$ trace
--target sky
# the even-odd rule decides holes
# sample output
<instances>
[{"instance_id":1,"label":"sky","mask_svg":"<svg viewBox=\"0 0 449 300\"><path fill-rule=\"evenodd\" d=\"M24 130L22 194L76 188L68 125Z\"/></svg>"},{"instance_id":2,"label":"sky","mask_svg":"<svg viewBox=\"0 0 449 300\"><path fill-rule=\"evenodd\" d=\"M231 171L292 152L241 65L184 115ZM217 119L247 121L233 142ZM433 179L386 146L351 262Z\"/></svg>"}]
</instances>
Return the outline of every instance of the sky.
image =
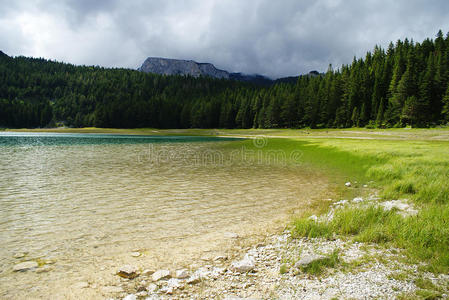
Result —
<instances>
[{"instance_id":1,"label":"sky","mask_svg":"<svg viewBox=\"0 0 449 300\"><path fill-rule=\"evenodd\" d=\"M212 63L218 68L232 72L257 73L273 78L303 74L313 70L326 71L330 62L335 68L351 62L354 56L363 56L376 45L387 47L390 41L407 38L420 42L426 38L434 38L440 28L446 34L449 30L449 0L443 0L127 0L0 0L0 50L11 56L26 56L39 57L81 65L96 65L108 67L138 68L148 56L193 60Z\"/></svg>"}]
</instances>

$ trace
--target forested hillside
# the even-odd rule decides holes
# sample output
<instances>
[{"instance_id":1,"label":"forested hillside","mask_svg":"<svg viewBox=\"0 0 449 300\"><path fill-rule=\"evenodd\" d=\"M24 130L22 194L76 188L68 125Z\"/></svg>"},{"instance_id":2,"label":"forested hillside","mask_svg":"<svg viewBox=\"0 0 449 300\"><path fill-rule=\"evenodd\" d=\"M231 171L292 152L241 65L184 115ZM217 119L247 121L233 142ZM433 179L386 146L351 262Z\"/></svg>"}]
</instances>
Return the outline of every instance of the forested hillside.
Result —
<instances>
[{"instance_id":1,"label":"forested hillside","mask_svg":"<svg viewBox=\"0 0 449 300\"><path fill-rule=\"evenodd\" d=\"M79 127L89 126L127 128L140 127L173 128L245 128L310 127L314 128L364 126L377 127L410 126L421 127L445 124L449 121L449 33L445 38L440 30L435 39L427 39L420 43L407 40L391 43L387 50L377 47L363 58L355 58L350 65L344 65L335 70L330 67L324 75L312 76L300 76L296 83L278 83L268 87L263 87L231 80L147 74L134 70L79 66L40 59L21 57L12 58L0 52L0 127L40 127L60 125Z\"/></svg>"}]
</instances>

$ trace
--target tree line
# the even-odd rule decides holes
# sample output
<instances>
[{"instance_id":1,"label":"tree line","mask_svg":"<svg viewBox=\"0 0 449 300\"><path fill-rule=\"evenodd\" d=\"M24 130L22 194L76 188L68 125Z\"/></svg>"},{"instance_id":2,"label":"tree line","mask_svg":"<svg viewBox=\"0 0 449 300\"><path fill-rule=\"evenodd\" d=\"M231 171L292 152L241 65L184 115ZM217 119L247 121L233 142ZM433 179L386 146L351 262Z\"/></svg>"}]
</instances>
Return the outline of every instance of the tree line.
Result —
<instances>
[{"instance_id":1,"label":"tree line","mask_svg":"<svg viewBox=\"0 0 449 300\"><path fill-rule=\"evenodd\" d=\"M425 127L446 124L449 120L449 33L444 37L440 30L434 39L427 39L419 43L407 39L390 44L386 50L378 46L361 58L354 58L351 64L344 65L335 70L330 66L325 74L311 74L300 76L295 83L277 83L267 87L232 80L148 74L128 69L113 69L89 66L79 66L42 59L19 57L12 58L0 52L0 127L51 127L56 126L85 127L89 126L123 128L151 127L158 128L291 128L400 127L404 126Z\"/></svg>"}]
</instances>

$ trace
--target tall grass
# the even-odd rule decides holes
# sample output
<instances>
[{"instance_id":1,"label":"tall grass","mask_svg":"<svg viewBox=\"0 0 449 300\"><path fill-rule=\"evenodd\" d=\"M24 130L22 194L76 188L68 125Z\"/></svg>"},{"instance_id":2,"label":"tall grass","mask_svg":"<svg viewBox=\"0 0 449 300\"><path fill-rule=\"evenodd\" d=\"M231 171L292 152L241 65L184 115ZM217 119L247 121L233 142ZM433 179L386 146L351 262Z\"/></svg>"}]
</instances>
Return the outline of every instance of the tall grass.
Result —
<instances>
[{"instance_id":1,"label":"tall grass","mask_svg":"<svg viewBox=\"0 0 449 300\"><path fill-rule=\"evenodd\" d=\"M405 249L406 254L416 261L424 261L428 262L427 270L434 272L447 272L449 268L449 206L424 209L419 215L405 218L392 211L385 211L381 208L372 206L367 208L350 208L339 210L331 221L327 223L320 223L305 219L299 219L294 222L293 236L320 237L330 238L335 234L345 236L351 236L355 241L385 244Z\"/></svg>"}]
</instances>

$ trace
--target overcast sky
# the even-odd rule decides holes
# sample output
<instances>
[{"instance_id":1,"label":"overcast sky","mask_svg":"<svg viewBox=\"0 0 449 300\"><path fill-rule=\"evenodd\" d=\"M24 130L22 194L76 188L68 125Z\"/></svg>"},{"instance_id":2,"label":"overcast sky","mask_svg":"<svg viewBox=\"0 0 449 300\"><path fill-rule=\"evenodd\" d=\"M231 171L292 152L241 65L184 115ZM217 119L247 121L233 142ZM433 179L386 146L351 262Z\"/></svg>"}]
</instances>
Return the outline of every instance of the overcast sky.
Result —
<instances>
[{"instance_id":1,"label":"overcast sky","mask_svg":"<svg viewBox=\"0 0 449 300\"><path fill-rule=\"evenodd\" d=\"M350 63L354 55L361 56L378 44L387 47L389 42L408 37L420 42L427 37L433 38L440 28L445 33L449 31L449 0L215 0L22 0L0 0L0 50L11 56L21 55L45 58L78 64L136 68L149 56L195 60L199 62L211 62L217 67L233 72L258 73L273 77L279 77L306 73L312 70L325 71L330 62L336 67L344 63Z\"/></svg>"}]
</instances>

